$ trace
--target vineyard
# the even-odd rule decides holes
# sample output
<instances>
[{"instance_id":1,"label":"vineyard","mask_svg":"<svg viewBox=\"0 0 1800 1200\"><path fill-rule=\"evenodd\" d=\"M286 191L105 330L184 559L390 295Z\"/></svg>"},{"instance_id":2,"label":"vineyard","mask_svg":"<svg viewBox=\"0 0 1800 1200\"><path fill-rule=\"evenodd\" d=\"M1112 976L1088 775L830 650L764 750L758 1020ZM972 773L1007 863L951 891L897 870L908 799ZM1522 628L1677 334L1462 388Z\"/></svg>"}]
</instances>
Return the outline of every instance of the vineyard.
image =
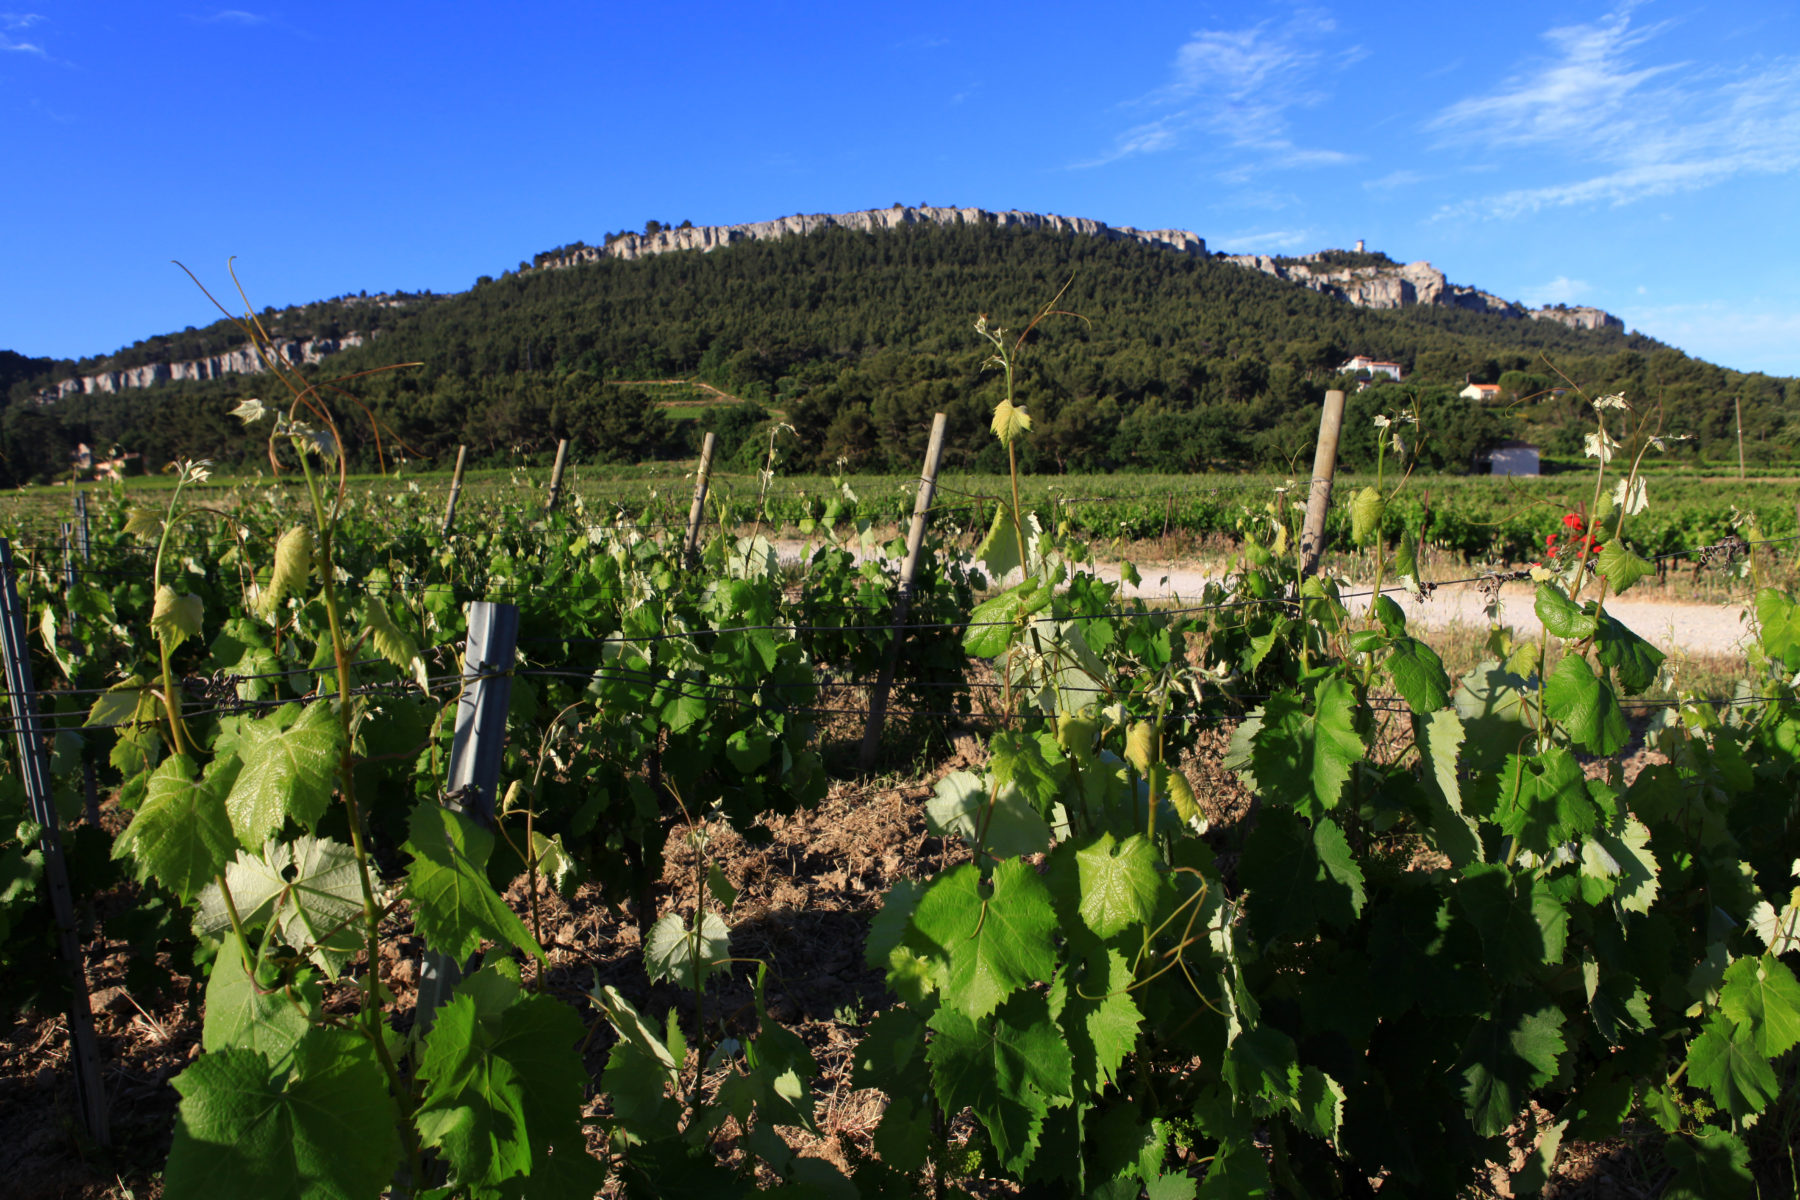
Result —
<instances>
[{"instance_id":1,"label":"vineyard","mask_svg":"<svg viewBox=\"0 0 1800 1200\"><path fill-rule=\"evenodd\" d=\"M0 975L18 1067L0 1076L0 1108L61 1113L62 1175L21 1149L9 1174L46 1194L194 1197L991 1196L1201 1197L1528 1194L1561 1188L1575 1147L1636 1162L1639 1195L1792 1196L1800 1125L1800 610L1770 572L1797 536L1790 492L1741 490L1725 505L1641 469L1659 447L1622 397L1597 400L1591 471L1532 494L1407 476L1407 424L1382 418L1377 474L1340 483L1318 571L1306 561L1307 486L1276 480L1157 492L1124 478L935 478L935 499L911 482L720 475L691 523L692 479L574 479L560 498L536 477L474 479L452 523L440 485L350 486L333 413L304 391L283 411L247 401L236 414L266 432L284 480L218 487L203 463L179 463L167 486L87 494L85 524L22 506L5 523L10 770L0 782ZM1656 699L1665 653L1609 613L1608 602L1671 564L1715 573L1752 595L1756 638L1734 694ZM1180 602L1130 596L1098 571L1098 548L1177 530L1233 544L1233 572ZM1389 595L1474 586L1491 596L1487 660L1453 678ZM1542 637L1515 638L1497 596L1504 579L1530 582ZM1423 550L1526 565L1426 578ZM123 1063L137 1019L166 1048L153 1076ZM1008 390L992 432L1010 452L1032 426ZM917 507L930 515L922 544L894 537ZM104 967L117 993L91 1004L88 976Z\"/></svg>"}]
</instances>

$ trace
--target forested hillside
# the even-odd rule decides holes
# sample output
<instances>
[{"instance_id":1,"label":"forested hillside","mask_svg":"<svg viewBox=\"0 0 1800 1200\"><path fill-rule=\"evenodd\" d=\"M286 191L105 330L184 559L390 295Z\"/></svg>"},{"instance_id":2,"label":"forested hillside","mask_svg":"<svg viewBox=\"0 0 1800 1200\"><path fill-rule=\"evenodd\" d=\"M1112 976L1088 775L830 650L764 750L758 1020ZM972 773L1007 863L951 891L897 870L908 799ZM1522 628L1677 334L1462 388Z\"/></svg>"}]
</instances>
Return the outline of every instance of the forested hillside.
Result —
<instances>
[{"instance_id":1,"label":"forested hillside","mask_svg":"<svg viewBox=\"0 0 1800 1200\"><path fill-rule=\"evenodd\" d=\"M1434 307L1364 310L1210 257L1072 235L972 226L925 226L874 234L843 231L481 279L469 293L394 307L350 301L318 309L319 321L357 317L380 335L311 369L318 379L408 360L424 365L358 382L357 390L405 447L437 460L464 441L479 460L500 462L572 439L584 460L687 454L697 429L728 420L728 454L755 455L757 409L673 422L634 381L694 376L785 416L799 437L783 440L785 465L816 468L842 457L861 469L912 469L931 411L952 416L951 463L981 466L996 446L975 436L998 393L971 324L979 312L1014 330L1068 283L1059 307L1079 316L1046 319L1026 349L1021 390L1040 431L1030 442L1033 470L1285 468L1312 443L1318 399L1348 355L1364 354L1404 364L1407 382L1363 394L1361 408L1419 399L1436 466L1467 471L1482 448L1503 437L1530 436L1551 452L1579 450L1580 402L1574 393L1532 400L1566 377L1593 394L1615 390L1665 405L1665 430L1695 435L1684 454L1735 458L1734 402L1740 401L1751 459L1793 458L1800 384L1709 366L1645 337ZM57 468L74 440L139 449L151 463L182 453L248 461L261 455L223 420L228 401L260 391L254 376L34 404L29 397L56 372L13 386L2 432L13 478ZM1504 403L1483 405L1455 398L1466 379L1501 383ZM289 309L280 322L287 335L315 332ZM375 464L372 439L351 444L360 466ZM217 326L163 343L217 342ZM254 298L254 260L243 269Z\"/></svg>"}]
</instances>

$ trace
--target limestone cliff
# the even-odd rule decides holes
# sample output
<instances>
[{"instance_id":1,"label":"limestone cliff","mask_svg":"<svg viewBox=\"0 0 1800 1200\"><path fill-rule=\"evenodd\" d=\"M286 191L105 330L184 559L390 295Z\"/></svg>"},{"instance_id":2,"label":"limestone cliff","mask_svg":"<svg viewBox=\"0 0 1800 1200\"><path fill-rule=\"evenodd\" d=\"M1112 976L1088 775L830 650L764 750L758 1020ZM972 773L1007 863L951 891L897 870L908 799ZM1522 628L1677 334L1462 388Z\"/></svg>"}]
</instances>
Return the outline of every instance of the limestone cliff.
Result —
<instances>
[{"instance_id":1,"label":"limestone cliff","mask_svg":"<svg viewBox=\"0 0 1800 1200\"><path fill-rule=\"evenodd\" d=\"M1129 240L1190 254L1206 254L1205 240L1185 230L1139 230L1132 227L1112 227L1100 221L1010 210L998 213L978 208L896 206L892 208L833 214L799 214L767 221L727 226L695 226L662 229L653 234L624 233L601 247L586 247L542 261L537 269L555 269L610 257L633 260L649 255L681 250L709 251L740 242L778 238L838 228L869 232L923 224L953 225L976 224L1080 234L1110 240Z\"/></svg>"},{"instance_id":2,"label":"limestone cliff","mask_svg":"<svg viewBox=\"0 0 1800 1200\"><path fill-rule=\"evenodd\" d=\"M213 379L234 374L256 373L265 370L265 363L252 347L247 344L229 352L186 361L153 363L130 368L64 379L39 395L47 401L85 393L108 394L172 381ZM313 364L343 349L362 344L365 339L361 333L350 333L338 338L287 340L275 343L273 349L282 362L296 366Z\"/></svg>"}]
</instances>

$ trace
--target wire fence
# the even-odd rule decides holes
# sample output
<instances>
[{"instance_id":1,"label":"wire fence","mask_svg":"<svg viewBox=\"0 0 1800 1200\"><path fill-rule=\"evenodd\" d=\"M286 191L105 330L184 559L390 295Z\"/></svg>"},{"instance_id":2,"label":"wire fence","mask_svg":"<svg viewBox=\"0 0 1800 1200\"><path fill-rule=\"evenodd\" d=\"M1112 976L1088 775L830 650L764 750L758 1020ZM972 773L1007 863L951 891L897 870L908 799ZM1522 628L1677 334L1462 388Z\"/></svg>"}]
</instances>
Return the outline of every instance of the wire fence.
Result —
<instances>
[{"instance_id":1,"label":"wire fence","mask_svg":"<svg viewBox=\"0 0 1800 1200\"><path fill-rule=\"evenodd\" d=\"M1308 601L1292 596L1246 597L1195 604L1173 595L1135 598L1131 607L1020 619L833 623L775 622L668 630L651 634L561 635L523 638L521 645L647 646L664 642L716 638L739 634L897 634L929 631L966 633L971 629L1090 620L1138 619L1147 616L1175 619L1274 605L1301 611ZM771 693L868 690L879 681L866 678L835 679L828 672L808 682L739 684L609 666L567 664L519 668L517 677L579 679L590 685L619 680L645 685L666 696L715 700L736 697L766 702ZM335 663L260 672L220 672L182 677L177 688L201 703L195 707L181 706L184 720L276 709L302 698L246 698L239 691L245 684L285 679L336 676ZM607 589L585 581L551 584L489 579L482 589L404 577L388 581L346 579L339 587L374 594L447 586L458 599L496 598L523 593L560 598L572 593L603 599L628 600L635 594L629 589ZM1800 535L1751 540L1733 536L1716 542L1655 555L1651 562L1693 557L1710 566L1730 562L1762 546L1800 541ZM41 732L117 730L155 723L139 719L91 724L85 712L63 710L38 715ZM1531 578L1529 568L1418 582L1417 591L1426 597L1437 588L1474 585L1495 591L1506 582ZM962 679L902 680L903 688L971 693L1006 689L1009 684L968 678L966 665ZM149 580L155 573L140 566L108 566L89 561L77 565L76 580ZM1620 701L1621 708L1652 709L1695 703L1726 707L1770 702L1780 697L1747 697ZM983 721L1011 715L973 711L909 709L895 705L887 710L892 717ZM30 705L114 693L117 688L40 688L27 697ZM404 695L420 690L416 680L356 684L352 695ZM869 707L801 705L782 709L803 716L870 716ZM424 694L459 691L466 680L459 673L427 677ZM1335 593L1339 602L1413 591L1404 584ZM54 554L59 565L66 554L66 547L27 544L18 548L23 556ZM835 604L819 611L864 612L865 605ZM356 670L378 666L384 659L362 658L349 665ZM0 717L0 729L12 729L20 719L12 713ZM1234 702L1247 703L1268 698L1232 692ZM108 547L138 555L148 547ZM455 647L439 646L434 655L456 654ZM1372 697L1368 705L1379 708L1386 701ZM1063 691L1112 691L1064 687ZM31 571L15 564L15 576Z\"/></svg>"}]
</instances>

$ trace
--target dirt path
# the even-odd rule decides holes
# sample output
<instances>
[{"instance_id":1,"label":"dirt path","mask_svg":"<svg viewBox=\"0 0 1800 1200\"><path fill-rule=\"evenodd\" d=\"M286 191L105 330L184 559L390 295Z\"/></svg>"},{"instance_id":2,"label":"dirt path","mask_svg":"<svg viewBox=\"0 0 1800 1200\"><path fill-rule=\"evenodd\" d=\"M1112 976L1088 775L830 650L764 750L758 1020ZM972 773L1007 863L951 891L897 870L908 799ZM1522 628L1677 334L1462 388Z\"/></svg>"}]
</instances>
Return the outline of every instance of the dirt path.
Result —
<instances>
[{"instance_id":1,"label":"dirt path","mask_svg":"<svg viewBox=\"0 0 1800 1200\"><path fill-rule=\"evenodd\" d=\"M1718 604L1627 598L1609 598L1606 610L1657 647L1697 655L1738 656L1755 637L1744 600ZM1485 597L1472 583L1438 587L1428 597L1416 599L1400 591L1389 593L1405 612L1410 625L1423 629L1486 628ZM1222 578L1222 571L1205 565L1181 563L1149 564L1138 562L1139 584L1125 584L1124 595L1173 604L1197 603L1207 585ZM1502 587L1502 619L1522 637L1536 637L1543 629L1533 609L1534 587L1528 583L1515 583ZM800 561L818 544L785 539L776 543L783 560ZM1099 576L1115 582L1121 578L1118 564L1101 564ZM1351 593L1368 590L1352 587Z\"/></svg>"},{"instance_id":2,"label":"dirt path","mask_svg":"<svg viewBox=\"0 0 1800 1200\"><path fill-rule=\"evenodd\" d=\"M1743 602L1712 604L1627 598L1608 598L1606 610L1659 648L1677 648L1690 654L1738 655L1755 636ZM1389 593L1406 613L1409 624L1433 630L1461 626L1486 629L1485 598L1473 583L1438 587L1428 597L1416 599L1400 591ZM1142 583L1124 587L1127 595L1154 598L1198 599L1207 584L1216 581L1220 574L1178 564L1150 566L1138 565ZM1543 629L1533 609L1534 587L1526 583L1514 583L1502 587L1502 619L1524 637L1536 637ZM1098 572L1106 579L1119 580L1119 568L1104 564ZM1368 603L1366 598L1351 605L1357 609ZM1348 589L1353 592L1367 593L1367 587Z\"/></svg>"}]
</instances>

